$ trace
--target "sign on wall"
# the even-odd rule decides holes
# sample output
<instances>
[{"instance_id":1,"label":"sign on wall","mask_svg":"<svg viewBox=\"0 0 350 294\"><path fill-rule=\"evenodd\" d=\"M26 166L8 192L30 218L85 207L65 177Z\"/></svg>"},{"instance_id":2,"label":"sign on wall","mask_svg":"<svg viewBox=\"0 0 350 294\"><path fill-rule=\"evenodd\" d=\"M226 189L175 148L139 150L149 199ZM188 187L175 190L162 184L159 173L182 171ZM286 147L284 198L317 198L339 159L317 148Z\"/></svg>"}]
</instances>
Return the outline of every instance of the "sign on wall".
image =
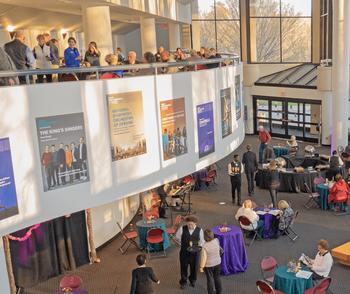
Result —
<instances>
[{"instance_id":1,"label":"sign on wall","mask_svg":"<svg viewBox=\"0 0 350 294\"><path fill-rule=\"evenodd\" d=\"M240 75L236 75L238 76L235 76L235 100L236 116L236 120L239 120L241 117L241 111L242 113L241 106L242 102L241 92L241 88Z\"/></svg>"},{"instance_id":2,"label":"sign on wall","mask_svg":"<svg viewBox=\"0 0 350 294\"><path fill-rule=\"evenodd\" d=\"M231 99L231 88L227 88L225 89L221 89L220 91L221 111L221 116L222 134L222 138L224 138L229 135L232 134L232 120Z\"/></svg>"},{"instance_id":3,"label":"sign on wall","mask_svg":"<svg viewBox=\"0 0 350 294\"><path fill-rule=\"evenodd\" d=\"M166 100L160 102L161 127L162 133L163 159L166 160L187 153L187 133L186 126L185 103L185 98L176 98L178 99Z\"/></svg>"},{"instance_id":4,"label":"sign on wall","mask_svg":"<svg viewBox=\"0 0 350 294\"><path fill-rule=\"evenodd\" d=\"M110 132L112 161L124 159L144 154L147 152L145 135L144 132L144 123L143 100L141 91L136 91L132 92L129 92L107 95L108 108Z\"/></svg>"},{"instance_id":5,"label":"sign on wall","mask_svg":"<svg viewBox=\"0 0 350 294\"><path fill-rule=\"evenodd\" d=\"M38 141L41 161L42 178L44 191L52 190L89 181L89 177L87 151L85 136L84 117L82 113L69 114L37 118L36 120Z\"/></svg>"},{"instance_id":6,"label":"sign on wall","mask_svg":"<svg viewBox=\"0 0 350 294\"><path fill-rule=\"evenodd\" d=\"M17 196L16 191L12 161L9 138L0 139L0 220L10 217L14 215L18 214Z\"/></svg>"},{"instance_id":7,"label":"sign on wall","mask_svg":"<svg viewBox=\"0 0 350 294\"><path fill-rule=\"evenodd\" d=\"M207 102L209 103L202 104L197 106L197 120L198 140L199 154L199 158L203 157L215 151L214 125L213 120L213 102Z\"/></svg>"}]
</instances>

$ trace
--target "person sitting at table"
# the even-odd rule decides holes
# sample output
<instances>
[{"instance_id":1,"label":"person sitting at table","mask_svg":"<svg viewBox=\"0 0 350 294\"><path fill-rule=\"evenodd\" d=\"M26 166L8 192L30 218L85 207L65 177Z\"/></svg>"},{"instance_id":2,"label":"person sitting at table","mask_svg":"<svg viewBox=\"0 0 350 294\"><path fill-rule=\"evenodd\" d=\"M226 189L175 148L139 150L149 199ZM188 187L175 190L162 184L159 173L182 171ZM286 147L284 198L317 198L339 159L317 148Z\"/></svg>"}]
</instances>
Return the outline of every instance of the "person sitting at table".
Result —
<instances>
[{"instance_id":1,"label":"person sitting at table","mask_svg":"<svg viewBox=\"0 0 350 294\"><path fill-rule=\"evenodd\" d=\"M339 173L341 172L341 168L343 165L344 164L342 160L338 155L337 151L335 149L332 153L332 155L329 160L329 173L333 175L334 176Z\"/></svg>"},{"instance_id":2,"label":"person sitting at table","mask_svg":"<svg viewBox=\"0 0 350 294\"><path fill-rule=\"evenodd\" d=\"M147 259L145 254L140 254L136 256L136 261L138 265L138 268L134 269L132 272L132 280L130 294L150 294L154 293L153 287L152 286L152 282L159 284L160 284L160 280L158 279L154 273L153 269L150 267L146 267L146 263Z\"/></svg>"},{"instance_id":3,"label":"person sitting at table","mask_svg":"<svg viewBox=\"0 0 350 294\"><path fill-rule=\"evenodd\" d=\"M277 195L280 183L279 178L279 172L277 169L277 165L275 160L272 160L269 165L267 171L268 169L268 172L267 177L269 190L272 203L272 207L276 207L277 203Z\"/></svg>"},{"instance_id":4,"label":"person sitting at table","mask_svg":"<svg viewBox=\"0 0 350 294\"><path fill-rule=\"evenodd\" d=\"M263 163L268 163L272 160L276 158L276 156L272 147L268 145L265 149L263 153Z\"/></svg>"},{"instance_id":5,"label":"person sitting at table","mask_svg":"<svg viewBox=\"0 0 350 294\"><path fill-rule=\"evenodd\" d=\"M188 251L188 248L194 246L201 246L205 243L203 230L197 225L198 221L194 216L187 216L185 219L186 225L179 228L177 232L175 237L177 241L181 244L180 255L180 262L181 278L179 282L181 289L185 289L187 283L187 279L189 279L191 287L195 287L199 262L199 251ZM188 267L190 267L190 274L188 277Z\"/></svg>"},{"instance_id":6,"label":"person sitting at table","mask_svg":"<svg viewBox=\"0 0 350 294\"><path fill-rule=\"evenodd\" d=\"M205 272L207 280L207 288L208 294L215 294L213 293L222 294L222 288L220 276L221 268L221 250L220 244L218 239L214 237L214 233L209 229L204 230L204 237L205 243L201 251L200 268L200 272ZM216 292L214 292L214 287L215 289Z\"/></svg>"},{"instance_id":7,"label":"person sitting at table","mask_svg":"<svg viewBox=\"0 0 350 294\"><path fill-rule=\"evenodd\" d=\"M251 226L246 226L241 224L241 227L246 230L252 230L253 226L254 231L256 229L258 230L258 234L261 236L263 228L263 221L259 220L259 216L258 215L253 209L253 202L249 199L244 201L242 207L239 208L235 216L235 220L239 220L239 217L243 216L249 219L250 223L251 221L252 228Z\"/></svg>"},{"instance_id":8,"label":"person sitting at table","mask_svg":"<svg viewBox=\"0 0 350 294\"><path fill-rule=\"evenodd\" d=\"M347 202L350 191L350 190L349 186L339 173L335 177L335 181L334 185L330 188L328 200L329 205L330 204L343 203L343 210L346 210Z\"/></svg>"},{"instance_id":9,"label":"person sitting at table","mask_svg":"<svg viewBox=\"0 0 350 294\"><path fill-rule=\"evenodd\" d=\"M316 255L315 259L310 259L308 264L307 265L311 270L313 272L312 276L313 280L320 280L325 278L328 277L332 267L333 263L333 259L329 250L329 244L327 240L323 239L322 239L318 241L317 245L318 251Z\"/></svg>"},{"instance_id":10,"label":"person sitting at table","mask_svg":"<svg viewBox=\"0 0 350 294\"><path fill-rule=\"evenodd\" d=\"M283 234L283 232L291 223L293 219L294 213L293 209L290 206L288 202L284 200L280 200L277 206L280 211L280 213L274 219L272 223L272 229L275 234L274 233L274 238L278 238L279 236Z\"/></svg>"},{"instance_id":11,"label":"person sitting at table","mask_svg":"<svg viewBox=\"0 0 350 294\"><path fill-rule=\"evenodd\" d=\"M296 136L292 135L290 139L291 140L287 140L286 143L289 150L290 155L291 154L295 154L298 150L298 143L296 139Z\"/></svg>"}]
</instances>

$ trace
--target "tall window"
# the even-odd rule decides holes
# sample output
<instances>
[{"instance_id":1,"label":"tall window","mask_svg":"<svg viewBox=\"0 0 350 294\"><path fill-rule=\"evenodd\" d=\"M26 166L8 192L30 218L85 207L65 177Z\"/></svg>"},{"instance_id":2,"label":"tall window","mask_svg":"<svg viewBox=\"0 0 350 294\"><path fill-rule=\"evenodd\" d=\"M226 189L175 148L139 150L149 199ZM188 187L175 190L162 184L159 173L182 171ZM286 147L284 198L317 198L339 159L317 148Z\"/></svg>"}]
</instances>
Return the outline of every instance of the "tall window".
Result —
<instances>
[{"instance_id":1,"label":"tall window","mask_svg":"<svg viewBox=\"0 0 350 294\"><path fill-rule=\"evenodd\" d=\"M239 0L197 0L198 6L198 14L193 17L192 22L200 24L200 36L201 46L212 48L216 48L217 52L228 53L235 53L240 55L240 17Z\"/></svg>"},{"instance_id":2,"label":"tall window","mask_svg":"<svg viewBox=\"0 0 350 294\"><path fill-rule=\"evenodd\" d=\"M249 58L250 62L267 63L300 62L311 62L311 26L312 22L311 13L311 0L249 0L248 12L249 14L249 39L250 43Z\"/></svg>"},{"instance_id":3,"label":"tall window","mask_svg":"<svg viewBox=\"0 0 350 294\"><path fill-rule=\"evenodd\" d=\"M320 37L321 43L320 50L321 50L320 54L321 60L326 59L332 59L332 0L321 0L320 25Z\"/></svg>"}]
</instances>

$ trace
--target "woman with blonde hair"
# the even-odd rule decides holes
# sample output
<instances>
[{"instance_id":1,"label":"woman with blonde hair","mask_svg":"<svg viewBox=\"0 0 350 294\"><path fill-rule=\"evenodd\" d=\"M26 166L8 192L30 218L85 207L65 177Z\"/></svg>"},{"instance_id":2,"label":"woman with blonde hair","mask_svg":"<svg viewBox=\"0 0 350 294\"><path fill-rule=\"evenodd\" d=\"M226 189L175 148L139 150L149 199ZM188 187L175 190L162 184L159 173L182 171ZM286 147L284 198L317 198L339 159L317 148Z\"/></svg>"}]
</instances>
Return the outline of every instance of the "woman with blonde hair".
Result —
<instances>
[{"instance_id":1,"label":"woman with blonde hair","mask_svg":"<svg viewBox=\"0 0 350 294\"><path fill-rule=\"evenodd\" d=\"M259 218L258 214L253 210L253 202L249 199L244 201L242 207L239 208L235 216L236 220L239 220L240 217L243 216L249 219L250 223L251 221L251 226L245 226L241 224L242 228L247 230L258 229L258 234L261 236L262 231L263 227L263 223Z\"/></svg>"},{"instance_id":2,"label":"woman with blonde hair","mask_svg":"<svg viewBox=\"0 0 350 294\"><path fill-rule=\"evenodd\" d=\"M119 64L118 56L114 54L107 54L105 57L105 61L108 65L109 66L116 66L121 64L120 62ZM120 78L123 77L124 71L122 70L115 70L110 72L110 74L118 75L116 77L116 78Z\"/></svg>"},{"instance_id":3,"label":"woman with blonde hair","mask_svg":"<svg viewBox=\"0 0 350 294\"><path fill-rule=\"evenodd\" d=\"M284 230L289 227L293 219L294 213L293 209L290 207L289 203L285 200L280 200L277 206L280 211L280 212L273 221L272 224L272 229L274 233L274 235L273 233L274 238L278 238L281 234L282 235Z\"/></svg>"}]
</instances>

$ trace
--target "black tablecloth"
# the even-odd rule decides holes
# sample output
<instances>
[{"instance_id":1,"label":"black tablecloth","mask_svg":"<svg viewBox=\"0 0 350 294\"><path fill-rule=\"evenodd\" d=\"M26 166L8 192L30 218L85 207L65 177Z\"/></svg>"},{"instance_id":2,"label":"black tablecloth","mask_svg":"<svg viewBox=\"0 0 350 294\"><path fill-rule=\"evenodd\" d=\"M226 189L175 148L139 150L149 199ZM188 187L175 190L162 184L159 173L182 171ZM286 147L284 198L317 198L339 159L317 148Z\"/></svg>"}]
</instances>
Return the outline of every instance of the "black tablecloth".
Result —
<instances>
[{"instance_id":1,"label":"black tablecloth","mask_svg":"<svg viewBox=\"0 0 350 294\"><path fill-rule=\"evenodd\" d=\"M311 167L315 168L316 166L321 164L324 165L328 163L328 162L325 161L320 159L319 157L309 157L284 155L280 157L284 158L286 161L286 168L292 168L302 166L300 167L306 168Z\"/></svg>"},{"instance_id":2,"label":"black tablecloth","mask_svg":"<svg viewBox=\"0 0 350 294\"><path fill-rule=\"evenodd\" d=\"M307 171L303 173L297 173L292 171L290 172L279 172L280 178L280 183L279 192L291 192L295 193L302 192L307 192L305 188L304 183L306 182L311 189L313 189L313 182L317 175L317 171L309 172ZM259 168L255 178L257 186L263 189L268 189L268 171Z\"/></svg>"}]
</instances>

